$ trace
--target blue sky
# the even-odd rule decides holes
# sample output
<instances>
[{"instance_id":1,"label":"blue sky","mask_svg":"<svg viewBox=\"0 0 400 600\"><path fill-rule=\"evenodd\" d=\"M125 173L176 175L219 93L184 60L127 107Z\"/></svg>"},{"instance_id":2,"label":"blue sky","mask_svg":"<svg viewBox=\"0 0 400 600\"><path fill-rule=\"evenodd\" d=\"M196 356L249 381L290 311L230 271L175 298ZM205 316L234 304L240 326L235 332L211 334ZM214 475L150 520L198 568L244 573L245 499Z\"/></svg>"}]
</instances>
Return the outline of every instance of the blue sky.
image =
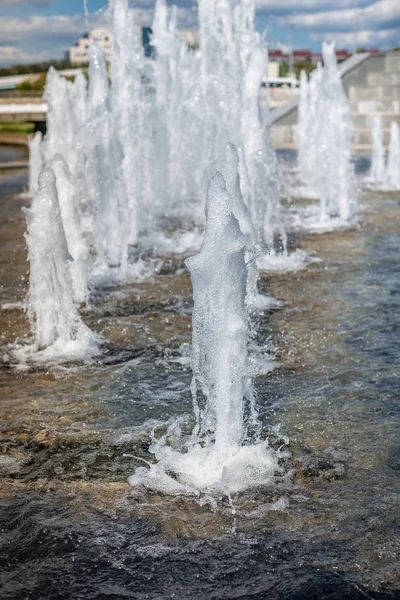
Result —
<instances>
[{"instance_id":1,"label":"blue sky","mask_svg":"<svg viewBox=\"0 0 400 600\"><path fill-rule=\"evenodd\" d=\"M357 30L357 43L359 47L390 48L400 45L400 0L256 0L257 6L256 22L258 29L267 31L267 39L271 47L287 47L292 30L295 48L309 48L317 52L324 40L337 42L337 47L351 50L354 42L354 30ZM0 0L0 65L14 64L20 62L32 62L54 58L61 58L69 46L77 40L85 31L83 0ZM138 22L143 25L151 24L154 0L136 0L134 6ZM194 20L193 0L177 0L181 25L190 26ZM91 23L104 19L108 0L87 0Z\"/></svg>"}]
</instances>

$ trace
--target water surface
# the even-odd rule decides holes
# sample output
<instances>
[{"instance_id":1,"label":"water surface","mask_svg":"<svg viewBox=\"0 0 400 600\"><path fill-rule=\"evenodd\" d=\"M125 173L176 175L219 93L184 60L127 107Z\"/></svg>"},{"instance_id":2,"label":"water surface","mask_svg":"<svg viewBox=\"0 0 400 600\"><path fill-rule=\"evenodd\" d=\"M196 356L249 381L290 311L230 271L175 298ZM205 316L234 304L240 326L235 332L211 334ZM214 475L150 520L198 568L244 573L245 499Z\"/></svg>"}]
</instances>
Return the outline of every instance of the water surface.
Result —
<instances>
[{"instance_id":1,"label":"water surface","mask_svg":"<svg viewBox=\"0 0 400 600\"><path fill-rule=\"evenodd\" d=\"M184 345L190 341L191 284L180 258L167 263L153 281L96 291L91 306L82 311L85 321L108 338L103 357L89 364L19 372L5 361L0 371L2 444L0 462L3 478L1 493L1 544L2 598L133 598L137 599L192 598L351 599L400 597L400 479L399 335L400 323L400 195L367 194L363 199L363 216L358 228L321 235L301 235L295 241L324 260L294 274L275 274L261 278L261 288L284 303L282 309L258 317L258 341L274 345L280 368L255 380L264 430L273 445L286 447L291 454L284 466L285 475L269 488L248 491L233 499L237 511L234 516L227 498L220 498L218 510L190 499L172 498L127 486L126 479L143 460L153 460L148 450L151 427L191 412L190 371ZM2 355L7 345L30 331L21 307L26 292L27 269L22 206L28 201L16 194L26 182L23 176L0 178L1 304L0 316Z\"/></svg>"}]
</instances>

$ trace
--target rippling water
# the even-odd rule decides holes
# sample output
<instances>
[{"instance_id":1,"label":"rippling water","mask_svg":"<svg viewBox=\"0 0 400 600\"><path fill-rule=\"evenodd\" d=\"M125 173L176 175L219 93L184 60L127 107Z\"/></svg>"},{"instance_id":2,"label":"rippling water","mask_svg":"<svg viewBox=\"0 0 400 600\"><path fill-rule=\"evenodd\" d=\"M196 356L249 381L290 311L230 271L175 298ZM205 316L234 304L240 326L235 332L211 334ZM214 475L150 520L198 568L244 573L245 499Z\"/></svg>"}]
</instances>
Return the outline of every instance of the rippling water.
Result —
<instances>
[{"instance_id":1,"label":"rippling water","mask_svg":"<svg viewBox=\"0 0 400 600\"><path fill-rule=\"evenodd\" d=\"M121 598L154 599L175 598L340 599L400 598L400 435L399 379L400 369L400 195L364 195L362 221L359 228L321 235L301 235L296 242L324 260L296 273L263 277L260 287L284 303L282 308L259 318L259 339L275 345L280 368L255 380L261 413L271 444L288 444L287 475L271 487L252 491L233 499L238 512L233 516L227 498L221 498L219 511L190 500L165 497L147 491L131 490L125 481L142 459L149 460L149 430L173 417L191 414L190 375L184 344L190 341L191 285L180 260L165 264L155 281L99 291L84 316L91 327L109 339L102 359L84 367L20 372L5 363L0 371L2 426L1 548L2 598ZM25 183L21 175L1 179L0 326L4 353L7 344L27 334L28 327L18 302L23 302L28 279L24 239L23 199L15 195Z\"/></svg>"}]
</instances>

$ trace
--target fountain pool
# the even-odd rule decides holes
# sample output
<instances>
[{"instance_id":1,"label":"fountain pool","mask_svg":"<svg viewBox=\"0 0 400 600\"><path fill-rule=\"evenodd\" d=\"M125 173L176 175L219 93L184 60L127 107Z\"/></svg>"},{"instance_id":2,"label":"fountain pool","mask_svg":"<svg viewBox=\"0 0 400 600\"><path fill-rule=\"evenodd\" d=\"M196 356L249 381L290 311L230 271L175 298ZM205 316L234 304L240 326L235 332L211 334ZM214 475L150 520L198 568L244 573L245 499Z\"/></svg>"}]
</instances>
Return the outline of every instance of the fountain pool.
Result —
<instances>
[{"instance_id":1,"label":"fountain pool","mask_svg":"<svg viewBox=\"0 0 400 600\"><path fill-rule=\"evenodd\" d=\"M1 520L3 543L0 556L3 574L2 597L98 598L105 594L115 598L221 597L288 598L395 598L399 588L399 445L400 413L397 400L400 357L398 344L400 199L398 193L365 192L362 199L363 213L360 227L320 235L296 234L299 247L324 259L297 273L275 273L260 276L259 289L283 302L281 310L257 314L257 341L269 342L271 363L278 361L281 367L253 378L263 431L272 448L288 448L291 456L283 467L290 476L232 497L235 516L228 498L221 494L218 511L191 498L173 497L128 486L127 476L153 457L148 451L152 430L161 437L170 417L186 419L191 412L189 352L192 302L190 278L180 257L166 257L155 279L97 289L91 308L81 313L88 326L108 339L103 356L82 367L74 365L17 372L4 363L0 371L2 395ZM18 175L0 178L1 212L0 224L2 285L0 318L3 345L23 336L28 327L21 306L28 286L22 207L27 201L18 195L27 179Z\"/></svg>"}]
</instances>

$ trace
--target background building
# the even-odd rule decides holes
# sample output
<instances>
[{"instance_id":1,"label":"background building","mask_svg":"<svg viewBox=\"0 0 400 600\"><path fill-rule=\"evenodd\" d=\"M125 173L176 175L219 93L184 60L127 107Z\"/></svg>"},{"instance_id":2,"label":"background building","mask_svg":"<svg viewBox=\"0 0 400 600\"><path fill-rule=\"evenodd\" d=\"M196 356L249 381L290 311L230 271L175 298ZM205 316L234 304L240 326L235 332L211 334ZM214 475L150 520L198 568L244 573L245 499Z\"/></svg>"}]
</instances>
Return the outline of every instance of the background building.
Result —
<instances>
[{"instance_id":1,"label":"background building","mask_svg":"<svg viewBox=\"0 0 400 600\"><path fill-rule=\"evenodd\" d=\"M69 59L71 64L78 65L88 63L88 48L92 42L96 42L104 51L107 62L111 62L113 57L113 35L110 29L106 26L93 27L88 35L87 33L74 44L69 50ZM142 42L146 56L151 56L153 51L151 44L151 27L146 27L136 26L138 36ZM179 32L190 47L197 47L199 44L199 30L184 29Z\"/></svg>"},{"instance_id":2,"label":"background building","mask_svg":"<svg viewBox=\"0 0 400 600\"><path fill-rule=\"evenodd\" d=\"M76 65L81 64L88 63L88 49L91 43L94 42L100 46L104 52L107 61L111 62L113 55L113 35L108 27L104 26L92 28L89 33L80 38L76 44L69 49L69 59L71 63Z\"/></svg>"}]
</instances>

